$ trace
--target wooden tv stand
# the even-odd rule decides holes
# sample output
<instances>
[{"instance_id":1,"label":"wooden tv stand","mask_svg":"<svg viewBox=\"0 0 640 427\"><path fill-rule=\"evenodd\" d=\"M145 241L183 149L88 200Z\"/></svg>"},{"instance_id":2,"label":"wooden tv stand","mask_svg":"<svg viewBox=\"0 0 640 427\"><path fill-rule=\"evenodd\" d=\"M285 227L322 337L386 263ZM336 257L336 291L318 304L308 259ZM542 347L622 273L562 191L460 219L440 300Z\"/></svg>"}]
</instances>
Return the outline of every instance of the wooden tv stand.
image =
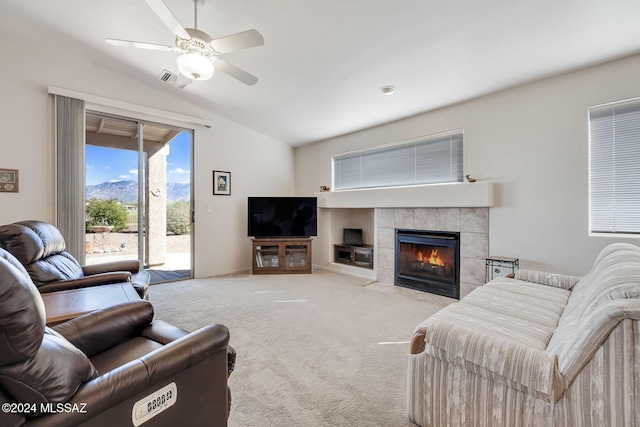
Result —
<instances>
[{"instance_id":1,"label":"wooden tv stand","mask_svg":"<svg viewBox=\"0 0 640 427\"><path fill-rule=\"evenodd\" d=\"M252 241L252 274L287 274L304 273L309 274L312 270L311 238L254 238Z\"/></svg>"}]
</instances>

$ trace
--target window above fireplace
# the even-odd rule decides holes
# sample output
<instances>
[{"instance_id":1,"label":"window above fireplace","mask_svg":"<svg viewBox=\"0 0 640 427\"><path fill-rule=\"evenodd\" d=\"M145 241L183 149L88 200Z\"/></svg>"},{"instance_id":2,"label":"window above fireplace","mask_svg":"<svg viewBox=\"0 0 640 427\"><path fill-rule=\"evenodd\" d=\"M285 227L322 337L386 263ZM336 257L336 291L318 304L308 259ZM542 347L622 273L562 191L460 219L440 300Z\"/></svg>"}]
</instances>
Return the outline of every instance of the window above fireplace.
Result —
<instances>
[{"instance_id":1,"label":"window above fireplace","mask_svg":"<svg viewBox=\"0 0 640 427\"><path fill-rule=\"evenodd\" d=\"M333 158L333 190L342 190L374 188L457 182L463 182L463 131L459 130L442 134L424 137L407 142L339 155Z\"/></svg>"}]
</instances>

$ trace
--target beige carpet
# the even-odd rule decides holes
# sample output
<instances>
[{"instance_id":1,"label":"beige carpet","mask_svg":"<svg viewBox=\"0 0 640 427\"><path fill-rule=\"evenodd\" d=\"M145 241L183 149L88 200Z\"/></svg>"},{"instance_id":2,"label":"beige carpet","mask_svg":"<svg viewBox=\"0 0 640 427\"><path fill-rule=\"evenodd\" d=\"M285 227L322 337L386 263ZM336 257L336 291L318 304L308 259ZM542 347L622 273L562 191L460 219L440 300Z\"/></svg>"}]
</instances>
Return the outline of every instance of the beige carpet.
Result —
<instances>
[{"instance_id":1,"label":"beige carpet","mask_svg":"<svg viewBox=\"0 0 640 427\"><path fill-rule=\"evenodd\" d=\"M150 298L156 309L156 317L191 331L210 323L222 323L230 329L232 346L237 350L236 368L229 381L233 398L229 425L233 427L270 426L414 426L405 416L407 358L410 338L416 325L454 300L425 293L370 282L366 280L316 269L312 275L240 276L192 280L154 285L150 290Z\"/></svg>"}]
</instances>

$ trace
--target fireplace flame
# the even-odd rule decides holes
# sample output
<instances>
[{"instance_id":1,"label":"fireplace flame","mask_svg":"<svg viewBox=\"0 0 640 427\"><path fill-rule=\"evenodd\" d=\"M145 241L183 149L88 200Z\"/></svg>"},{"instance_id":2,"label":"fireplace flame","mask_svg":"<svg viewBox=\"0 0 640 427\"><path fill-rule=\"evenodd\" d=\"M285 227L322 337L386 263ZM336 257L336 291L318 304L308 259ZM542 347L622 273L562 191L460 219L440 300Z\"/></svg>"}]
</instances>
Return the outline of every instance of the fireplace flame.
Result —
<instances>
[{"instance_id":1,"label":"fireplace flame","mask_svg":"<svg viewBox=\"0 0 640 427\"><path fill-rule=\"evenodd\" d=\"M421 253L423 252L418 252L417 257L418 261L423 262L427 262L434 265L444 266L445 264L443 260L438 256L438 249L432 249L431 252L430 256L428 258Z\"/></svg>"}]
</instances>

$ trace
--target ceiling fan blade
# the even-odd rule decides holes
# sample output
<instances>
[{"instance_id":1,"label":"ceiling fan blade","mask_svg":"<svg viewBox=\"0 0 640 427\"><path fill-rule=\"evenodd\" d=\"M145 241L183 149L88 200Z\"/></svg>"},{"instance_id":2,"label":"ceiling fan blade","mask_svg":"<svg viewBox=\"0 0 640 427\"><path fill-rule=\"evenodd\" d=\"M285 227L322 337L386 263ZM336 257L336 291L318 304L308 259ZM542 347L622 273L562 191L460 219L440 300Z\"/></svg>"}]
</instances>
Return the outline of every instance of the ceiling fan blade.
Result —
<instances>
[{"instance_id":1,"label":"ceiling fan blade","mask_svg":"<svg viewBox=\"0 0 640 427\"><path fill-rule=\"evenodd\" d=\"M175 35L181 38L186 40L190 40L190 36L185 29L179 22L162 0L146 0L146 2L151 8L158 16L169 28Z\"/></svg>"},{"instance_id":2,"label":"ceiling fan blade","mask_svg":"<svg viewBox=\"0 0 640 427\"><path fill-rule=\"evenodd\" d=\"M175 47L167 46L163 45L141 42L132 41L106 38L105 41L112 45L124 47L131 47L147 49L163 51L170 51L172 52L180 50Z\"/></svg>"},{"instance_id":3,"label":"ceiling fan blade","mask_svg":"<svg viewBox=\"0 0 640 427\"><path fill-rule=\"evenodd\" d=\"M258 78L247 72L233 65L228 62L221 59L217 59L214 64L215 69L224 73L244 83L249 86L254 85L258 82Z\"/></svg>"},{"instance_id":4,"label":"ceiling fan blade","mask_svg":"<svg viewBox=\"0 0 640 427\"><path fill-rule=\"evenodd\" d=\"M242 32L212 40L210 43L214 50L219 53L225 53L264 45L264 40L262 35L254 29Z\"/></svg>"}]
</instances>

